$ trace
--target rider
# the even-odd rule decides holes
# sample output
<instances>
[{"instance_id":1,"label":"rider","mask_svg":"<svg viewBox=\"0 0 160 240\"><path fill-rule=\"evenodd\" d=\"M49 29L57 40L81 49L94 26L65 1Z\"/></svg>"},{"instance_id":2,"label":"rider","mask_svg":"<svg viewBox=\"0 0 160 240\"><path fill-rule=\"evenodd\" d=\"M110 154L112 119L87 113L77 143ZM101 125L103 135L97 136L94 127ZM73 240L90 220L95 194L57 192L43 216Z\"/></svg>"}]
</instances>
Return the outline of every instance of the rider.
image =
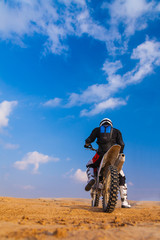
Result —
<instances>
[{"instance_id":1,"label":"rider","mask_svg":"<svg viewBox=\"0 0 160 240\"><path fill-rule=\"evenodd\" d=\"M84 147L88 149L92 142L94 142L97 137L98 150L94 157L87 163L86 168L87 166L87 171L86 171L88 179L88 182L85 188L86 191L89 191L95 182L94 175L95 171L96 173L96 168L99 166L104 154L108 151L110 147L118 143L121 147L120 153L123 153L123 150L125 145L122 138L121 132L117 129L113 128L113 125L111 120L107 118L104 118L100 123L99 127L95 128L92 132L90 136L85 140L85 144ZM122 205L120 206L123 208L128 208L132 207L128 204L127 197L127 185L125 182L126 178L122 169L119 174L119 182L121 201Z\"/></svg>"}]
</instances>

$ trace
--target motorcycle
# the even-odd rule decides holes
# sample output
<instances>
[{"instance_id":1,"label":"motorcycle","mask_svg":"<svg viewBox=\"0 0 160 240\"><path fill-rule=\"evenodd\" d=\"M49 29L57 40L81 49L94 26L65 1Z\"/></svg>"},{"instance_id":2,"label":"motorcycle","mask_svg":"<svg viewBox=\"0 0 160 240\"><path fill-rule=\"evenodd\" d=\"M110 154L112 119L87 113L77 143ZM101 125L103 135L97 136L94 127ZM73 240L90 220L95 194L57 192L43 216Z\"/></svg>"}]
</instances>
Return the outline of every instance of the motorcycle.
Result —
<instances>
[{"instance_id":1,"label":"motorcycle","mask_svg":"<svg viewBox=\"0 0 160 240\"><path fill-rule=\"evenodd\" d=\"M119 145L113 145L104 155L100 164L99 168L97 168L97 172L95 176L95 183L92 187L90 191L91 197L91 206L96 208L99 204L100 197L102 196L102 203L103 211L106 212L110 213L114 211L117 202L119 187L119 173L121 170L125 160L125 155L122 153L120 153L121 146ZM94 151L98 151L92 147L92 145L90 145L89 149Z\"/></svg>"}]
</instances>

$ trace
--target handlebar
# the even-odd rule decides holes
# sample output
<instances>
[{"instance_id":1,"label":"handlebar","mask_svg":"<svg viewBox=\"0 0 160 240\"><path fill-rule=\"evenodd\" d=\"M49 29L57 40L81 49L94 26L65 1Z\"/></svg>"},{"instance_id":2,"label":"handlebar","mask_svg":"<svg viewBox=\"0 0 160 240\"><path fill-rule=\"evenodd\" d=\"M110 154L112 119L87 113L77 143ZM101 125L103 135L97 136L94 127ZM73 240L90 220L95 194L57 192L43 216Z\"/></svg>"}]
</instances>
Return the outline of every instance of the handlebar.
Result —
<instances>
[{"instance_id":1,"label":"handlebar","mask_svg":"<svg viewBox=\"0 0 160 240\"><path fill-rule=\"evenodd\" d=\"M98 151L94 148L93 148L91 144L87 146L85 145L86 150L90 150L95 151L97 152Z\"/></svg>"}]
</instances>

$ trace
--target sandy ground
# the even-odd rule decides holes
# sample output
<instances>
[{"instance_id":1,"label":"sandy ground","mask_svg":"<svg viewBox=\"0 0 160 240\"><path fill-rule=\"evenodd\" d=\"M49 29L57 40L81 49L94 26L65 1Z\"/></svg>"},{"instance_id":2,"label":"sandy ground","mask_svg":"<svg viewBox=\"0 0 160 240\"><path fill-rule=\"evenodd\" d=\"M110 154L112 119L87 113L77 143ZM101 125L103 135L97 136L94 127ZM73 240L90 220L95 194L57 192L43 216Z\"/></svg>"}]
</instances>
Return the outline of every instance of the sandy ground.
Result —
<instances>
[{"instance_id":1,"label":"sandy ground","mask_svg":"<svg viewBox=\"0 0 160 240\"><path fill-rule=\"evenodd\" d=\"M33 240L40 239L50 240L51 239L68 239L72 240L74 239L78 240L82 239L89 240L113 240L117 239L121 240L134 239L138 240L141 239L160 239L160 202L138 202L130 201L132 209L120 209L120 203L118 203L114 212L110 214L103 212L101 206L94 208L90 207L90 201L85 199L23 199L0 197L0 240L13 239Z\"/></svg>"}]
</instances>

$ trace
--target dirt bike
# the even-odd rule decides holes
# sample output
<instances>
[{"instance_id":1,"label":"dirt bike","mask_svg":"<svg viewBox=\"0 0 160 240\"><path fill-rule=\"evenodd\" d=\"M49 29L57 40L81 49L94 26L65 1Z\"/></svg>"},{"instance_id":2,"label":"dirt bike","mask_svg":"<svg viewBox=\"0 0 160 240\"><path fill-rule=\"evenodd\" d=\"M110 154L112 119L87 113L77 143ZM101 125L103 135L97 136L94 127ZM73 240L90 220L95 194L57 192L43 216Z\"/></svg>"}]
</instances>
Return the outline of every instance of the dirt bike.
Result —
<instances>
[{"instance_id":1,"label":"dirt bike","mask_svg":"<svg viewBox=\"0 0 160 240\"><path fill-rule=\"evenodd\" d=\"M121 171L123 164L125 160L125 155L122 153L120 153L121 146L119 145L113 145L104 155L101 162L100 166L97 169L97 173L95 177L95 183L92 187L90 191L91 196L92 200L91 202L91 206L96 207L99 205L99 200L102 195L102 203L103 211L106 212L110 213L114 211L117 201L118 194L119 188L119 172ZM97 150L92 147L92 144L89 148L90 150L97 151Z\"/></svg>"}]
</instances>

